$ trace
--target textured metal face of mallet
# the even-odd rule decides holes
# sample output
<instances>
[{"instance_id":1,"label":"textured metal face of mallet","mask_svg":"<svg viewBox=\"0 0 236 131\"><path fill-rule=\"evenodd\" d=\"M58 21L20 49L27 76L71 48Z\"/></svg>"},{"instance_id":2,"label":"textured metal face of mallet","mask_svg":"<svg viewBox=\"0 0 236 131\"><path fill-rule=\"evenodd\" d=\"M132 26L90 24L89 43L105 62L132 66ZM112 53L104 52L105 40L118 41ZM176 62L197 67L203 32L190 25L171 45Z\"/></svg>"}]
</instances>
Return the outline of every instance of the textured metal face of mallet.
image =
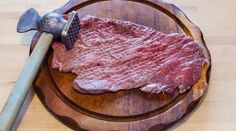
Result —
<instances>
[{"instance_id":1,"label":"textured metal face of mallet","mask_svg":"<svg viewBox=\"0 0 236 131\"><path fill-rule=\"evenodd\" d=\"M65 45L68 50L72 48L73 48L74 45L78 36L80 28L80 23L78 15L76 11L72 11L69 16L69 19L67 20L63 18L60 14L53 12L49 13L42 17L40 17L38 13L35 9L31 8L30 8L22 15L17 25L17 31L21 33L26 32L32 30L37 30L40 32L47 32L53 34L54 38L57 39L61 38L62 41Z\"/></svg>"},{"instance_id":2,"label":"textured metal face of mallet","mask_svg":"<svg viewBox=\"0 0 236 131\"><path fill-rule=\"evenodd\" d=\"M68 20L66 24L63 29L61 37L62 42L64 43L67 49L69 49L73 48L74 45L78 36L80 28L80 22L79 17L76 11L72 11L74 12L71 12Z\"/></svg>"}]
</instances>

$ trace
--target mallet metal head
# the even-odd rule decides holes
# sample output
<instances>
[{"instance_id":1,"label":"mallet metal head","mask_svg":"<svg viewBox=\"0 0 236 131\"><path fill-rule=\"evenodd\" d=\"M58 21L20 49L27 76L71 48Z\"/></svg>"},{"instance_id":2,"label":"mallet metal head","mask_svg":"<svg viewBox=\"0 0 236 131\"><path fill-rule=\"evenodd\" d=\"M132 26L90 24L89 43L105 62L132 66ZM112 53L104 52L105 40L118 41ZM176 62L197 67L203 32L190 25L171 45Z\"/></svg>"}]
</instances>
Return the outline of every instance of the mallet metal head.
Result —
<instances>
[{"instance_id":1,"label":"mallet metal head","mask_svg":"<svg viewBox=\"0 0 236 131\"><path fill-rule=\"evenodd\" d=\"M51 13L49 13L42 17L40 17L38 13L34 8L30 8L22 15L17 25L17 32L21 33L26 32L32 30L37 30L41 32L45 32L53 34L54 38L59 39L63 40L62 41L65 45L67 49L69 49L73 48L74 45L80 29L80 23L79 18L77 12L73 11L70 14L68 20L64 19L61 15L53 12Z\"/></svg>"}]
</instances>

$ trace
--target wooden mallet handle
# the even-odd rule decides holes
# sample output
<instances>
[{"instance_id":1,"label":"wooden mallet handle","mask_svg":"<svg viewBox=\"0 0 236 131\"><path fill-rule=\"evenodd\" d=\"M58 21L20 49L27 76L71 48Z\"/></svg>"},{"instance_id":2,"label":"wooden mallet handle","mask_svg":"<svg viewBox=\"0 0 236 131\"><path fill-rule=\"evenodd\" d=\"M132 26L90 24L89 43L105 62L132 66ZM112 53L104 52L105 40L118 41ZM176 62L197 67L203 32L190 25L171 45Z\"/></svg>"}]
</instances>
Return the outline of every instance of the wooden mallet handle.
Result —
<instances>
[{"instance_id":1,"label":"wooden mallet handle","mask_svg":"<svg viewBox=\"0 0 236 131\"><path fill-rule=\"evenodd\" d=\"M5 105L1 113L0 118L0 131L7 131L12 129L13 124L16 119L19 112L29 89L31 87L35 77L44 58L48 50L53 39L53 35L49 33L42 33L42 34L38 41L36 46L30 56L29 59L23 69L19 76Z\"/></svg>"}]
</instances>

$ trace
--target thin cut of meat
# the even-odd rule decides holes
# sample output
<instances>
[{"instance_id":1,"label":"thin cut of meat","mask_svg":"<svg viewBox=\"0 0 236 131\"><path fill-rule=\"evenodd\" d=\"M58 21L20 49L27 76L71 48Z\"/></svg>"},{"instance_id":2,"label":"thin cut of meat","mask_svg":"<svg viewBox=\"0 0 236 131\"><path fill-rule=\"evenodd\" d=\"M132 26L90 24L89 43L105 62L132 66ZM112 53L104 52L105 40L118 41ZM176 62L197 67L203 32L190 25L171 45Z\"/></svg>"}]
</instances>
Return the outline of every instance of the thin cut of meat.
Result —
<instances>
[{"instance_id":1,"label":"thin cut of meat","mask_svg":"<svg viewBox=\"0 0 236 131\"><path fill-rule=\"evenodd\" d=\"M57 69L63 72L70 72L77 74L77 78L74 80L73 85L76 90L82 93L94 94L98 94L106 92L114 92L125 89L140 88L141 91L149 93L173 93L175 89L179 89L180 93L183 93L196 83L200 77L203 66L207 61L202 48L198 42L189 37L179 34L165 34L148 27L136 24L126 21L104 18L99 18L91 16L87 16L81 20L81 30L74 48L68 51L66 49L64 45L60 43L53 43L54 54L53 52L52 68Z\"/></svg>"}]
</instances>

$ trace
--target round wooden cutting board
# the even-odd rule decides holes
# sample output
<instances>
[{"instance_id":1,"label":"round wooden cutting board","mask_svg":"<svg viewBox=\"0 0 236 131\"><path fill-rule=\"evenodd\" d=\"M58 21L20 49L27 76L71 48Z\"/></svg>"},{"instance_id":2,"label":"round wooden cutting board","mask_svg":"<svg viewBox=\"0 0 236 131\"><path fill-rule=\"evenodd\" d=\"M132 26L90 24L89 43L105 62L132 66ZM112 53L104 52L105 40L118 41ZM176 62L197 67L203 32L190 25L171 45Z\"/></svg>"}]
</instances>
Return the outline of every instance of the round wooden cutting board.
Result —
<instances>
[{"instance_id":1,"label":"round wooden cutting board","mask_svg":"<svg viewBox=\"0 0 236 131\"><path fill-rule=\"evenodd\" d=\"M52 114L63 123L74 130L98 130L102 131L107 130L137 131L154 130L163 130L170 126L187 114L194 108L206 91L208 83L210 68L210 64L205 65L203 69L201 79L189 90L183 94L179 94L177 89L173 95L161 94L149 94L141 92L137 89L125 90L114 93L107 93L99 95L85 95L75 91L72 86L72 81L76 76L71 73L62 73L51 68L52 50L51 48L34 82L35 90L42 103L48 110ZM65 14L73 10L78 11L81 18L88 15L126 20L153 28L159 31L167 33L183 33L201 42L208 55L210 61L210 55L208 51L199 28L192 24L182 11L172 4L167 3L159 0L141 0L137 1L133 0L116 0L112 1L100 0L73 0L55 11L59 13ZM40 35L39 33L33 38L32 45L36 43Z\"/></svg>"}]
</instances>

